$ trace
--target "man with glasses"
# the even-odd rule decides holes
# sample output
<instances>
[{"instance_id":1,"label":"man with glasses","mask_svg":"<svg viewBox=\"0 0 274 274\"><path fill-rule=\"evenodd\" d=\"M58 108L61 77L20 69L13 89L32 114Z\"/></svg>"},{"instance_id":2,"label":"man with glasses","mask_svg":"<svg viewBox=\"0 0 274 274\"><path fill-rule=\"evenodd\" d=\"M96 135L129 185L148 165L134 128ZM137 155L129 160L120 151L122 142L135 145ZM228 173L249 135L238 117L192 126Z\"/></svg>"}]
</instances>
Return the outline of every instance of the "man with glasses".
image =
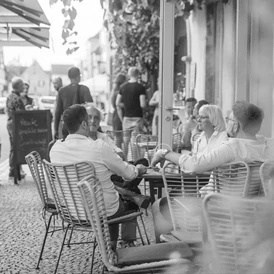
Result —
<instances>
[{"instance_id":1,"label":"man with glasses","mask_svg":"<svg viewBox=\"0 0 274 274\"><path fill-rule=\"evenodd\" d=\"M257 135L261 127L264 116L263 110L252 104L244 101L238 101L233 105L231 114L226 118L227 124L227 132L230 137L233 137L212 151L208 153L200 155L183 155L163 149L158 150L152 161L152 166L155 166L159 162L167 160L179 165L182 171L187 172L194 172L198 173L210 170L223 164L235 161L242 161L246 162L274 160L274 146L273 139L268 139L263 136Z\"/></svg>"},{"instance_id":2,"label":"man with glasses","mask_svg":"<svg viewBox=\"0 0 274 274\"><path fill-rule=\"evenodd\" d=\"M62 117L63 113L66 109L72 105L77 104L82 104L88 102L93 102L93 100L88 87L83 85L79 85L81 78L81 74L79 68L75 67L71 67L68 71L68 76L70 80L70 84L64 87L60 88L57 101L55 113L54 128L54 138L55 140L61 137L58 133L58 129L60 121L63 125L63 121ZM64 139L68 135L68 131L63 127L62 133Z\"/></svg>"}]
</instances>

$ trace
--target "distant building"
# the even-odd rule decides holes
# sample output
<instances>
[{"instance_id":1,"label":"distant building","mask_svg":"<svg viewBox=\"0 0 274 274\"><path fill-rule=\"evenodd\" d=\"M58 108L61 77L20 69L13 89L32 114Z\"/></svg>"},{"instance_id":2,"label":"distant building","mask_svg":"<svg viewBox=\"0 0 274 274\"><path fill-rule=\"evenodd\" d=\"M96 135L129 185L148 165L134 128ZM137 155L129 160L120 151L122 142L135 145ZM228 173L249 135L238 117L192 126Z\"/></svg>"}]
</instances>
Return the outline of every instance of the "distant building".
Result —
<instances>
[{"instance_id":1,"label":"distant building","mask_svg":"<svg viewBox=\"0 0 274 274\"><path fill-rule=\"evenodd\" d=\"M34 62L27 68L25 70L21 75L20 77L22 77L25 81L29 83L30 87L29 92L30 95L39 96L45 95L49 95L51 94L50 81L50 73L46 71L45 72L36 60L34 60Z\"/></svg>"},{"instance_id":2,"label":"distant building","mask_svg":"<svg viewBox=\"0 0 274 274\"><path fill-rule=\"evenodd\" d=\"M109 77L109 72L107 72L108 64L108 35L106 29L103 29L95 35L87 40L86 45L86 51L85 58L81 62L79 66L81 70L82 74L82 84L87 85L89 88L92 96L97 106L104 109L105 111L109 111L109 96L110 92Z\"/></svg>"}]
</instances>

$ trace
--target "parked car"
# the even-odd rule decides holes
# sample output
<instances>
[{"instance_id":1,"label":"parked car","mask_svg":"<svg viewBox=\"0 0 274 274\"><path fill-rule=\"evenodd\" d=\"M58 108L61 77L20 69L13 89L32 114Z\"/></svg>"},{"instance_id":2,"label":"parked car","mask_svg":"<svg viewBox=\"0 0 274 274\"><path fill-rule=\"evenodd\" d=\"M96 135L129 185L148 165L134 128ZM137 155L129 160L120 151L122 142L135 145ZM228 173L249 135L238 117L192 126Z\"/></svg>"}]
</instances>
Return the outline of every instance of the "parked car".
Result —
<instances>
[{"instance_id":1,"label":"parked car","mask_svg":"<svg viewBox=\"0 0 274 274\"><path fill-rule=\"evenodd\" d=\"M53 115L53 110L56 99L56 96L42 96L38 98L38 108L42 110L49 109Z\"/></svg>"},{"instance_id":2,"label":"parked car","mask_svg":"<svg viewBox=\"0 0 274 274\"><path fill-rule=\"evenodd\" d=\"M5 113L6 111L6 103L7 97L0 97L0 113Z\"/></svg>"}]
</instances>

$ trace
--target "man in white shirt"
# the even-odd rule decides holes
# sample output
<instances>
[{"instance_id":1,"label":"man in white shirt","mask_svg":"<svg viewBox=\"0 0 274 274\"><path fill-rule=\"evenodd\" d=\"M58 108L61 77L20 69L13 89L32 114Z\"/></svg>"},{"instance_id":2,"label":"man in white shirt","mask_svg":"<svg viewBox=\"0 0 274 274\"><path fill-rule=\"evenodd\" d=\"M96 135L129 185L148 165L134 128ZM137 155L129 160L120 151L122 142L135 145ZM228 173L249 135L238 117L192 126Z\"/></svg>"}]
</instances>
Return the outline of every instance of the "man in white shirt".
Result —
<instances>
[{"instance_id":1,"label":"man in white shirt","mask_svg":"<svg viewBox=\"0 0 274 274\"><path fill-rule=\"evenodd\" d=\"M95 140L89 139L90 129L90 124L87 112L85 107L80 105L74 105L65 110L63 117L64 123L69 133L67 137L64 141L58 140L53 146L50 152L50 158L53 163L69 164L81 161L90 161L94 165L97 176L102 185L103 192L107 215L110 218L118 217L120 215L126 210L123 204L119 198L119 195L109 177L113 174L117 174L128 180L132 180L146 172L146 167L140 165L136 167L125 162L119 157L107 143L100 139ZM127 223L122 226L122 240L129 242L133 242L136 238L136 224ZM110 226L111 240L117 242L119 227Z\"/></svg>"},{"instance_id":2,"label":"man in white shirt","mask_svg":"<svg viewBox=\"0 0 274 274\"><path fill-rule=\"evenodd\" d=\"M256 135L260 130L264 114L262 110L253 104L243 101L237 101L232 108L232 111L229 117L226 117L227 125L227 133L231 138L216 149L208 153L201 155L183 155L163 149L157 151L152 161L152 166L155 166L159 162L167 160L179 165L182 171L187 172L203 172L214 168L223 164L235 161L242 161L247 162L273 160L274 158L274 146L273 139L268 139L262 136L258 136Z\"/></svg>"}]
</instances>

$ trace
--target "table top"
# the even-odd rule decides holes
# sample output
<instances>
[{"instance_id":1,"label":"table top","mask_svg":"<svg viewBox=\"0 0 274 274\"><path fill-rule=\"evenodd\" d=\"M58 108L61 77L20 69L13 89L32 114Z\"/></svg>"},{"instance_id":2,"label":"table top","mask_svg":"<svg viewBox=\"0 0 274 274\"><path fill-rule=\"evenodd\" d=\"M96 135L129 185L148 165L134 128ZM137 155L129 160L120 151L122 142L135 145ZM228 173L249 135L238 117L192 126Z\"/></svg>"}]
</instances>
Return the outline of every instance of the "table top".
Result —
<instances>
[{"instance_id":1,"label":"table top","mask_svg":"<svg viewBox=\"0 0 274 274\"><path fill-rule=\"evenodd\" d=\"M162 174L161 171L155 171L154 169L150 168L148 168L147 171L148 172L144 174L140 177L147 179L151 179L155 178L156 179L160 179L162 178Z\"/></svg>"}]
</instances>

